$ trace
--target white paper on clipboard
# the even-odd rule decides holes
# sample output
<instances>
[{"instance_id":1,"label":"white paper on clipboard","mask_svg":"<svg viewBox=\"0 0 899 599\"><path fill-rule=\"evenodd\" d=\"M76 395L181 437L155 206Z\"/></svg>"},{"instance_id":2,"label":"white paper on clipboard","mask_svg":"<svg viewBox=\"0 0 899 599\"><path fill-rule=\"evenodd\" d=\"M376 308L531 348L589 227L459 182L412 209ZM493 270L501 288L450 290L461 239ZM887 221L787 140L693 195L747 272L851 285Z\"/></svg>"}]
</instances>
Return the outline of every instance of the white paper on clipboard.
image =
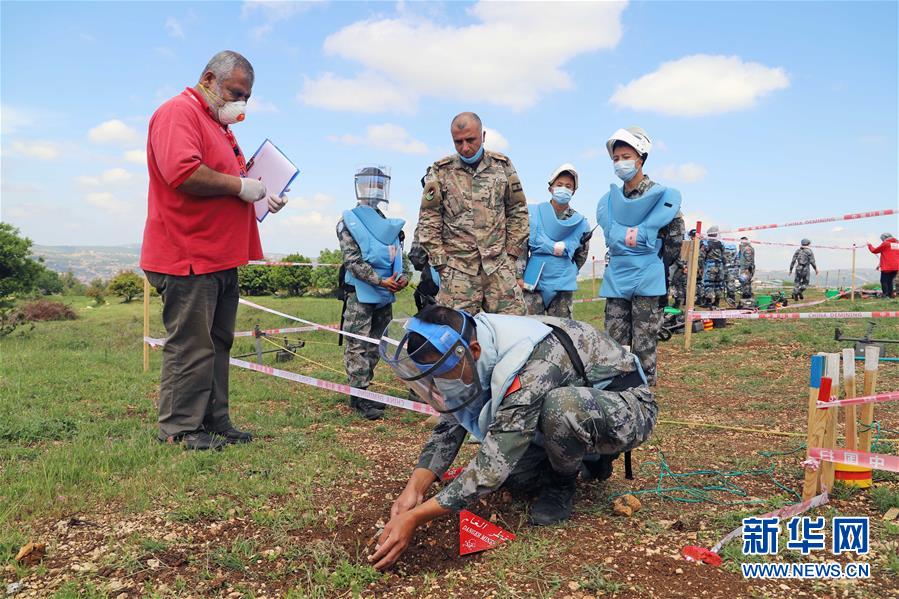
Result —
<instances>
[{"instance_id":1,"label":"white paper on clipboard","mask_svg":"<svg viewBox=\"0 0 899 599\"><path fill-rule=\"evenodd\" d=\"M269 195L280 195L286 190L299 173L297 167L267 138L257 150L247 165L247 177L261 180L265 185ZM261 223L269 212L267 199L265 198L254 203L255 212L257 220Z\"/></svg>"}]
</instances>

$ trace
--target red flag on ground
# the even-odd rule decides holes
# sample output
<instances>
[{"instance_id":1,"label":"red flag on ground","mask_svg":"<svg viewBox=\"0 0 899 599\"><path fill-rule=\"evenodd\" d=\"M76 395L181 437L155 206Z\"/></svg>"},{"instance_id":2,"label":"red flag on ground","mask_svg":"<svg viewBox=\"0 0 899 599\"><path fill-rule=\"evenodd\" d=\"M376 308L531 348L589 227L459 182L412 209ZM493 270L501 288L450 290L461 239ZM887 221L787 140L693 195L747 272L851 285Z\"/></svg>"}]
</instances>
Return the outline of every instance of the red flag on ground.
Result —
<instances>
[{"instance_id":1,"label":"red flag on ground","mask_svg":"<svg viewBox=\"0 0 899 599\"><path fill-rule=\"evenodd\" d=\"M722 558L717 554L706 548L695 546L685 546L682 550L683 556L689 561L703 562L713 566L720 566L722 562Z\"/></svg>"},{"instance_id":2,"label":"red flag on ground","mask_svg":"<svg viewBox=\"0 0 899 599\"><path fill-rule=\"evenodd\" d=\"M506 541L515 540L515 535L493 524L466 510L461 510L460 515L460 530L459 534L460 550L460 556L491 549Z\"/></svg>"}]
</instances>

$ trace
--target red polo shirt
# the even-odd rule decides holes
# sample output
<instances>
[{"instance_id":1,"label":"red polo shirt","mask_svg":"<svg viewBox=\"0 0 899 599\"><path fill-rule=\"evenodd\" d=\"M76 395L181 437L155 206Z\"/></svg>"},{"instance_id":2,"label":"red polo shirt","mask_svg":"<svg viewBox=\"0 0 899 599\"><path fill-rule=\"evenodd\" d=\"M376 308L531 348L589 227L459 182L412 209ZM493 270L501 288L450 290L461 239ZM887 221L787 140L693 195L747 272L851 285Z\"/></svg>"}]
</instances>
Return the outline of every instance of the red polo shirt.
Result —
<instances>
[{"instance_id":1,"label":"red polo shirt","mask_svg":"<svg viewBox=\"0 0 899 599\"><path fill-rule=\"evenodd\" d=\"M230 130L216 121L204 99L191 87L160 106L150 119L147 148L149 178L148 211L143 240L140 265L143 270L173 275L202 274L229 269L263 257L253 206L234 196L195 196L176 189L202 164L218 172L238 176L244 175L245 163L244 158Z\"/></svg>"}]
</instances>

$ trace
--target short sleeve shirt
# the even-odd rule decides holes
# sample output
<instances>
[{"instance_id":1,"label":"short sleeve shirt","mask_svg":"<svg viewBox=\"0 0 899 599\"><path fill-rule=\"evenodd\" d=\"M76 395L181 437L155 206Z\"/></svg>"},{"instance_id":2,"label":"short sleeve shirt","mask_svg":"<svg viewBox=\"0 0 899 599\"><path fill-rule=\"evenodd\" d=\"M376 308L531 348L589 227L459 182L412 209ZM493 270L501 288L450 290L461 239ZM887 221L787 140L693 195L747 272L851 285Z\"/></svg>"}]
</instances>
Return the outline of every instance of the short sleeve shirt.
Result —
<instances>
[{"instance_id":1,"label":"short sleeve shirt","mask_svg":"<svg viewBox=\"0 0 899 599\"><path fill-rule=\"evenodd\" d=\"M149 176L148 209L141 253L141 269L173 275L203 274L230 269L263 257L254 207L235 196L197 196L178 190L179 186L202 165L218 172L236 176L245 176L245 159L230 130L216 121L204 99L193 88L186 88L183 92L161 105L150 119L147 146L147 155Z\"/></svg>"}]
</instances>

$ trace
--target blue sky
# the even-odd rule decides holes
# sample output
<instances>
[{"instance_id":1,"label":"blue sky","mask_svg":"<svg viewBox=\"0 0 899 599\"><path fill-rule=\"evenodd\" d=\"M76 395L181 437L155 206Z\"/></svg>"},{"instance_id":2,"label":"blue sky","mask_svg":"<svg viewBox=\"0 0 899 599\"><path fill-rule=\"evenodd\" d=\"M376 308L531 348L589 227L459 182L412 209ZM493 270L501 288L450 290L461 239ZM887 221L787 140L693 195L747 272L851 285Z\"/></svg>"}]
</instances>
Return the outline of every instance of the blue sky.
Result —
<instances>
[{"instance_id":1,"label":"blue sky","mask_svg":"<svg viewBox=\"0 0 899 599\"><path fill-rule=\"evenodd\" d=\"M638 123L656 142L645 169L653 179L682 190L686 218L729 227L796 220L897 206L897 3L830 2L764 3L717 2L555 3L160 2L156 3L2 2L2 113L2 216L39 244L115 245L140 242L146 210L145 138L148 119L160 103L196 82L209 56L226 47L244 53L256 67L256 83L248 119L233 129L248 155L268 136L296 162L302 172L286 210L260 225L266 252L314 254L337 245L333 227L341 211L353 206L353 168L373 161L393 168L391 214L406 218L410 232L417 218L421 177L429 164L452 150L448 121L460 110L478 111L488 129L488 145L511 156L530 202L546 201L546 176L567 160L579 167L581 184L572 205L594 221L597 199L616 181L603 143L615 129ZM880 232L899 228L896 217L759 232L759 240L848 245L876 240ZM760 268L784 268L792 249L759 246ZM820 267L846 268L850 253L823 249L817 253ZM877 262L863 251L859 266L874 266ZM604 250L598 238L591 249L600 259Z\"/></svg>"}]
</instances>

